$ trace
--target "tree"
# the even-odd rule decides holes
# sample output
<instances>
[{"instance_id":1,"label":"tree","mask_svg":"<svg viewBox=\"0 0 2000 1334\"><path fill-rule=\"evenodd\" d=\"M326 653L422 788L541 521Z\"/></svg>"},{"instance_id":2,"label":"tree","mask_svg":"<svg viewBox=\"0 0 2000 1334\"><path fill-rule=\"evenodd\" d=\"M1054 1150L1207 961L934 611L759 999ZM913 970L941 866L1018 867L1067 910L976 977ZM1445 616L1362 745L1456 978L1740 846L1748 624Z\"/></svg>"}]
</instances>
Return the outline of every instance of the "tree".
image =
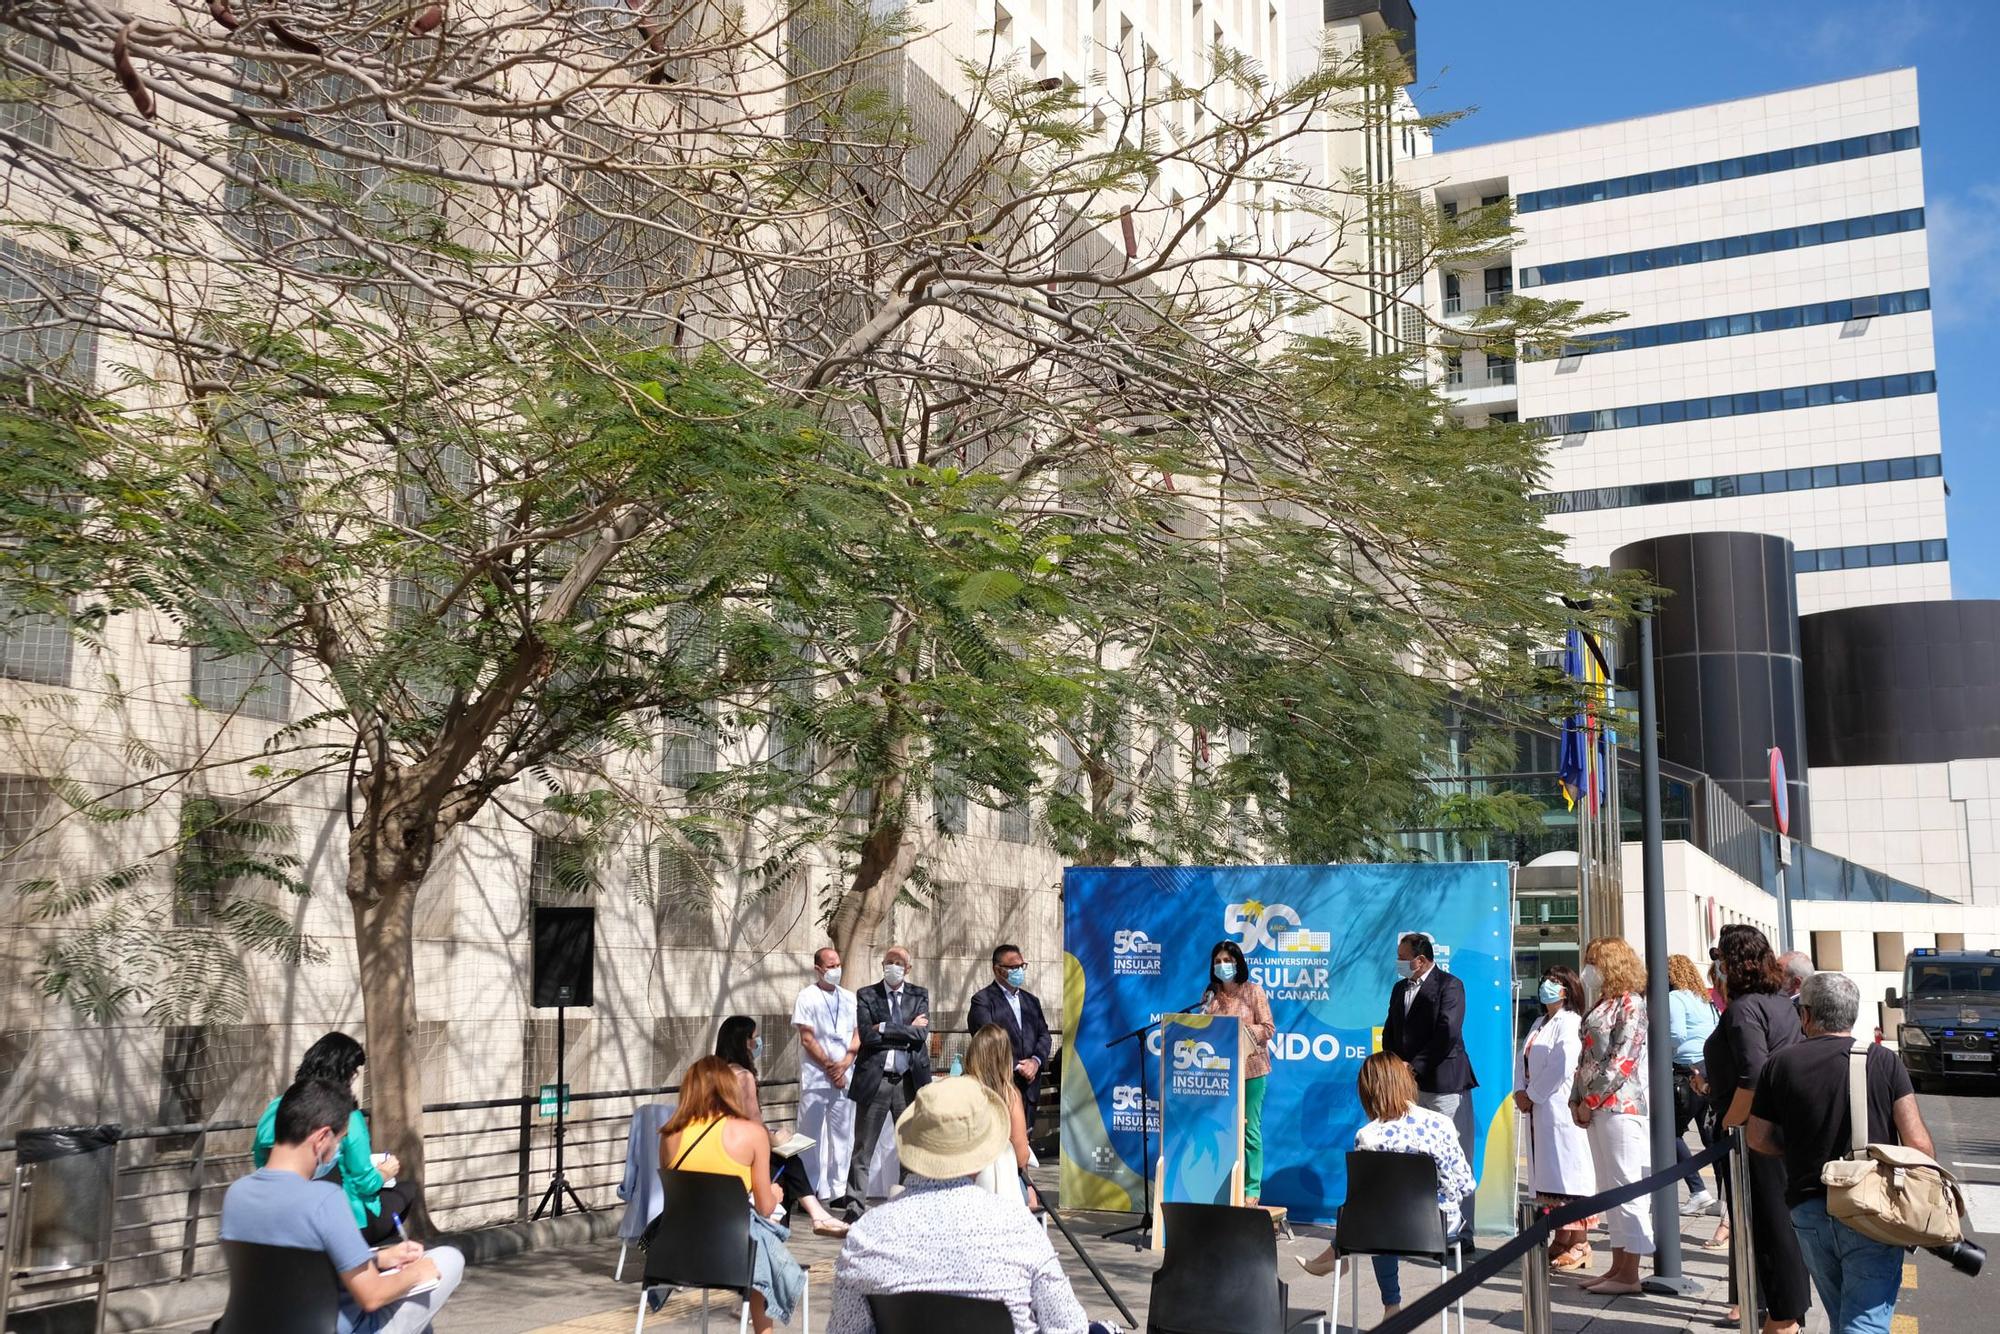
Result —
<instances>
[{"instance_id":1,"label":"tree","mask_svg":"<svg viewBox=\"0 0 2000 1334\"><path fill-rule=\"evenodd\" d=\"M65 783L69 807L100 821L224 777L250 803L322 773L339 776L350 818L345 865L381 1139L421 1175L410 918L417 890L451 832L533 776L550 810L602 835L637 824L701 850L721 819L755 828L771 871L817 841L841 845L853 868L829 926L858 953L920 870L913 815L932 786L1019 803L1044 785L1046 738L1063 737L1086 781L1057 773L1047 822L1066 852L1217 856L1234 847L1372 847L1421 748L1407 729L1444 680L1487 688L1560 623L1570 576L1528 504L1537 450L1521 432L1464 432L1409 369L1319 329L1375 310L1438 256L1493 244L1504 218L1444 226L1388 187L1311 172L1313 135L1365 132L1385 115L1393 48L1372 46L1287 83L1225 48L1185 73L1109 56L1102 88L1034 78L994 51L934 76L911 18L862 3L730 7L706 0L489 10L416 4L115 7L58 0L5 14L0 58L20 96L0 149L25 189L0 255L30 329L70 331L10 392L0 596L84 640L141 618L207 682L203 748L150 755L111 793ZM48 960L45 986L92 1009L187 996L172 955L130 970L130 934ZM760 743L698 788L717 805L692 814L630 779L661 718ZM1199 754L1225 735L1249 739L1187 795L1132 755L1140 735L1182 739ZM42 912L111 914L134 886L125 866L82 884L36 882ZM1572 308L1518 301L1495 336L1546 339L1575 323ZM1345 241L1363 223L1402 237L1393 273ZM312 944L246 915L240 948L303 952Z\"/></svg>"}]
</instances>

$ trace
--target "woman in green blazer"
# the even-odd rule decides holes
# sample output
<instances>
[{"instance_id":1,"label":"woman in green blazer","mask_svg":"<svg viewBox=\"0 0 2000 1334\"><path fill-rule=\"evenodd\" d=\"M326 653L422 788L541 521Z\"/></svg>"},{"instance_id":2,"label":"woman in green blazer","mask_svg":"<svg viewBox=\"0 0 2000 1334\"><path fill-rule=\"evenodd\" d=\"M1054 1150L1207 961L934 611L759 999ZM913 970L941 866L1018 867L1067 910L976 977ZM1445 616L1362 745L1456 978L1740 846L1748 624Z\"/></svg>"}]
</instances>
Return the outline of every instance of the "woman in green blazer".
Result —
<instances>
[{"instance_id":1,"label":"woman in green blazer","mask_svg":"<svg viewBox=\"0 0 2000 1334\"><path fill-rule=\"evenodd\" d=\"M397 1238L397 1218L408 1210L413 1195L395 1181L401 1167L394 1155L374 1156L367 1120L359 1109L352 1112L336 1158L335 1171L347 1198L357 1226L371 1245L381 1245ZM363 1046L343 1033L331 1032L318 1039L303 1055L295 1075L296 1081L320 1080L350 1089L355 1076L366 1061ZM274 1098L265 1109L256 1128L252 1155L255 1166L264 1166L275 1139L275 1118L280 1098Z\"/></svg>"}]
</instances>

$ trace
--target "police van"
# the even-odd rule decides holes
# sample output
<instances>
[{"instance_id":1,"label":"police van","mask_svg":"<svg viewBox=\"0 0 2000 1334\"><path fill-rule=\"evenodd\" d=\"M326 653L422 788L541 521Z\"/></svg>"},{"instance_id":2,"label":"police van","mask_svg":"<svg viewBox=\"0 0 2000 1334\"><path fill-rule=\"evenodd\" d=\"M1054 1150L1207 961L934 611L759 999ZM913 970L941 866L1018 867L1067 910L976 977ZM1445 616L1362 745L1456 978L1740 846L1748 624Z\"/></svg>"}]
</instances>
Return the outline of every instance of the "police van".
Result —
<instances>
[{"instance_id":1,"label":"police van","mask_svg":"<svg viewBox=\"0 0 2000 1334\"><path fill-rule=\"evenodd\" d=\"M1901 997L1892 988L1884 999L1889 1008L1903 1011L1896 1035L1900 1055L1915 1084L1921 1087L1951 1076L2000 1079L2000 950L1970 951L1917 948L1907 956Z\"/></svg>"}]
</instances>

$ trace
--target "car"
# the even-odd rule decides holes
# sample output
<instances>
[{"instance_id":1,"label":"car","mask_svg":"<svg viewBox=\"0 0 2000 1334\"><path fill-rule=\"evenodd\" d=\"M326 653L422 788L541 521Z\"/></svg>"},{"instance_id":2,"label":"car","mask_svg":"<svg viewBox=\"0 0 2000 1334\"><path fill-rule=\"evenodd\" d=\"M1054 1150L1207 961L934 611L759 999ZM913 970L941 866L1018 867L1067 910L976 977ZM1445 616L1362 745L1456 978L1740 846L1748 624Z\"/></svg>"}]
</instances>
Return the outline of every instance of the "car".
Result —
<instances>
[{"instance_id":1,"label":"car","mask_svg":"<svg viewBox=\"0 0 2000 1334\"><path fill-rule=\"evenodd\" d=\"M1892 987L1885 996L1886 1006L1904 1013L1895 1035L1901 1058L1915 1085L1922 1089L1950 1077L1967 1077L2000 1084L2000 950L1972 951L1919 948L1908 952L1901 995Z\"/></svg>"}]
</instances>

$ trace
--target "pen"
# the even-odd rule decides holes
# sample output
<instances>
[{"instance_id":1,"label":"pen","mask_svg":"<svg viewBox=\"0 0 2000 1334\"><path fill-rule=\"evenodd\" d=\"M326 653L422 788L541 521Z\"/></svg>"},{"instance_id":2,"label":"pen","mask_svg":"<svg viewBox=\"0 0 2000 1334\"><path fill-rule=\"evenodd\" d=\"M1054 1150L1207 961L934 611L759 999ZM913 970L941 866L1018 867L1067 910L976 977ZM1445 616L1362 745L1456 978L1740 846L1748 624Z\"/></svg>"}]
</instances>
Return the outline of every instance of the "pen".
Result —
<instances>
[{"instance_id":1,"label":"pen","mask_svg":"<svg viewBox=\"0 0 2000 1334\"><path fill-rule=\"evenodd\" d=\"M392 1212L392 1223L400 1239L407 1243L410 1239L400 1214Z\"/></svg>"}]
</instances>

